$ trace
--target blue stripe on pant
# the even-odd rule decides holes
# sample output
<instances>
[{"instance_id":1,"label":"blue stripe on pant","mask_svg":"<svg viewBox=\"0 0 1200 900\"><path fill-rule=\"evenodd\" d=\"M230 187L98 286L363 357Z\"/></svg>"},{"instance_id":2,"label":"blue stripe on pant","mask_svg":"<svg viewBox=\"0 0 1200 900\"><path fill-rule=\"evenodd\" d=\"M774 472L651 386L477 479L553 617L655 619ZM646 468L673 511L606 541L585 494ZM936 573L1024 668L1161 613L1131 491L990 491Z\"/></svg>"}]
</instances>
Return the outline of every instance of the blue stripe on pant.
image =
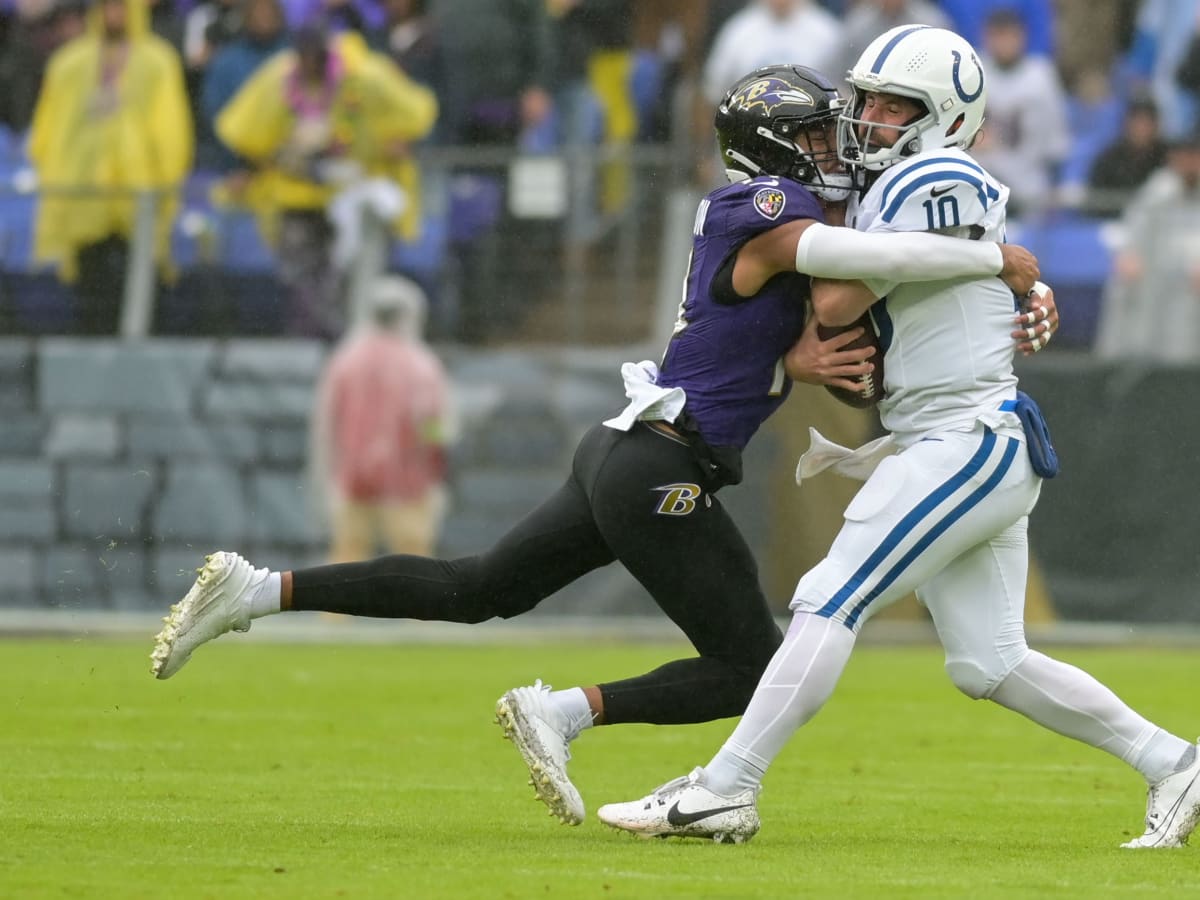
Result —
<instances>
[{"instance_id":1,"label":"blue stripe on pant","mask_svg":"<svg viewBox=\"0 0 1200 900\"><path fill-rule=\"evenodd\" d=\"M986 428L979 448L967 463L932 492L897 523L862 565L816 614L830 619L845 605L884 562L943 502L961 488L983 468L997 444L996 434ZM848 614L844 624L852 630L870 603L897 579L909 565L952 525L993 491L1009 470L1021 443L1013 438L1006 438L1000 463L986 481L938 520L928 525L925 534L890 568Z\"/></svg>"}]
</instances>

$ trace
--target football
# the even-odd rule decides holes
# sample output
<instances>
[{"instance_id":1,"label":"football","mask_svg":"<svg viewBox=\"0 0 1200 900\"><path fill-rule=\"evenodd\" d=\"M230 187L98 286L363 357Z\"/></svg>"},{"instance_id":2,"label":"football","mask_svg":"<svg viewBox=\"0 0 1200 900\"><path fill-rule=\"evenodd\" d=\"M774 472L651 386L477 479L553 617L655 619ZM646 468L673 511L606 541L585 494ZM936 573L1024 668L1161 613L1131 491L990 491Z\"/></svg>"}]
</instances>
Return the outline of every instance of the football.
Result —
<instances>
[{"instance_id":1,"label":"football","mask_svg":"<svg viewBox=\"0 0 1200 900\"><path fill-rule=\"evenodd\" d=\"M873 407L882 398L884 381L883 352L868 312L852 324L843 326L825 326L818 323L818 337L824 341L859 326L864 327L864 334L841 349L846 350L868 347L874 348L874 354L867 359L874 364L874 371L858 376L856 380L866 384L866 390L860 393L826 384L827 390L840 401L850 406L863 409Z\"/></svg>"}]
</instances>

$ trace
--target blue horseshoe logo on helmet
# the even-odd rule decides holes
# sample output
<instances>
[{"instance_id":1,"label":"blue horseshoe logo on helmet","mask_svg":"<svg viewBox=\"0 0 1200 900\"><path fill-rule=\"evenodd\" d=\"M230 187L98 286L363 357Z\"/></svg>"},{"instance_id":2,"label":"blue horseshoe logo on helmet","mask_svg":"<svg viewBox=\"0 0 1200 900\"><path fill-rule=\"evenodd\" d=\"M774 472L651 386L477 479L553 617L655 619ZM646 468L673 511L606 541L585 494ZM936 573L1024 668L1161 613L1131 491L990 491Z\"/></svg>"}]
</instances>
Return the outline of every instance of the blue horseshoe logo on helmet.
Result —
<instances>
[{"instance_id":1,"label":"blue horseshoe logo on helmet","mask_svg":"<svg viewBox=\"0 0 1200 900\"><path fill-rule=\"evenodd\" d=\"M965 103L969 103L977 99L983 91L984 81L983 70L977 59L971 55L979 74L979 85L973 93L968 94L963 87L959 75L962 57L958 51L952 51L954 61L952 69L952 79L955 90L959 98Z\"/></svg>"}]
</instances>

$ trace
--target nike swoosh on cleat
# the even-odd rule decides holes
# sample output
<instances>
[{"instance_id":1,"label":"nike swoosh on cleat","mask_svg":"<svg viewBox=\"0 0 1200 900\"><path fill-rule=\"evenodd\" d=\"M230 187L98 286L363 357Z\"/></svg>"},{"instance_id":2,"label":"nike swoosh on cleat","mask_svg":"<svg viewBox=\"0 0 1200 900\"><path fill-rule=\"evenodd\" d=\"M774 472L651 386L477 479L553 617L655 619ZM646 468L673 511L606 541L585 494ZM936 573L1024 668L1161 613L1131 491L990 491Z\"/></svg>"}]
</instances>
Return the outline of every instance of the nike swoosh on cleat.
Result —
<instances>
[{"instance_id":1,"label":"nike swoosh on cleat","mask_svg":"<svg viewBox=\"0 0 1200 900\"><path fill-rule=\"evenodd\" d=\"M685 826L723 812L735 810L752 806L748 803L714 808L689 812L680 812L677 801L667 812L667 822L674 826Z\"/></svg>"}]
</instances>

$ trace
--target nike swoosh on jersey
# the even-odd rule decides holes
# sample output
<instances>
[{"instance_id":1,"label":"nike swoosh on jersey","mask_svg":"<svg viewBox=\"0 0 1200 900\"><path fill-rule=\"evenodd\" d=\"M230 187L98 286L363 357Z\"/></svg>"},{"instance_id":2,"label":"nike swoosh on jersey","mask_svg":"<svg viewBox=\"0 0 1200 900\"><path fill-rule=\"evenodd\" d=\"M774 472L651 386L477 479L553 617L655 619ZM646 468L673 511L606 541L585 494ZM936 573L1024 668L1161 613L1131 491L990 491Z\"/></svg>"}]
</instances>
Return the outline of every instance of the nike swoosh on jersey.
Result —
<instances>
[{"instance_id":1,"label":"nike swoosh on jersey","mask_svg":"<svg viewBox=\"0 0 1200 900\"><path fill-rule=\"evenodd\" d=\"M955 185L951 184L940 189L934 188L930 190L930 197L937 197L947 193L954 189Z\"/></svg>"},{"instance_id":2,"label":"nike swoosh on jersey","mask_svg":"<svg viewBox=\"0 0 1200 900\"><path fill-rule=\"evenodd\" d=\"M749 807L752 804L741 804L687 812L680 811L678 801L667 812L667 822L674 826L685 826L723 812Z\"/></svg>"}]
</instances>

